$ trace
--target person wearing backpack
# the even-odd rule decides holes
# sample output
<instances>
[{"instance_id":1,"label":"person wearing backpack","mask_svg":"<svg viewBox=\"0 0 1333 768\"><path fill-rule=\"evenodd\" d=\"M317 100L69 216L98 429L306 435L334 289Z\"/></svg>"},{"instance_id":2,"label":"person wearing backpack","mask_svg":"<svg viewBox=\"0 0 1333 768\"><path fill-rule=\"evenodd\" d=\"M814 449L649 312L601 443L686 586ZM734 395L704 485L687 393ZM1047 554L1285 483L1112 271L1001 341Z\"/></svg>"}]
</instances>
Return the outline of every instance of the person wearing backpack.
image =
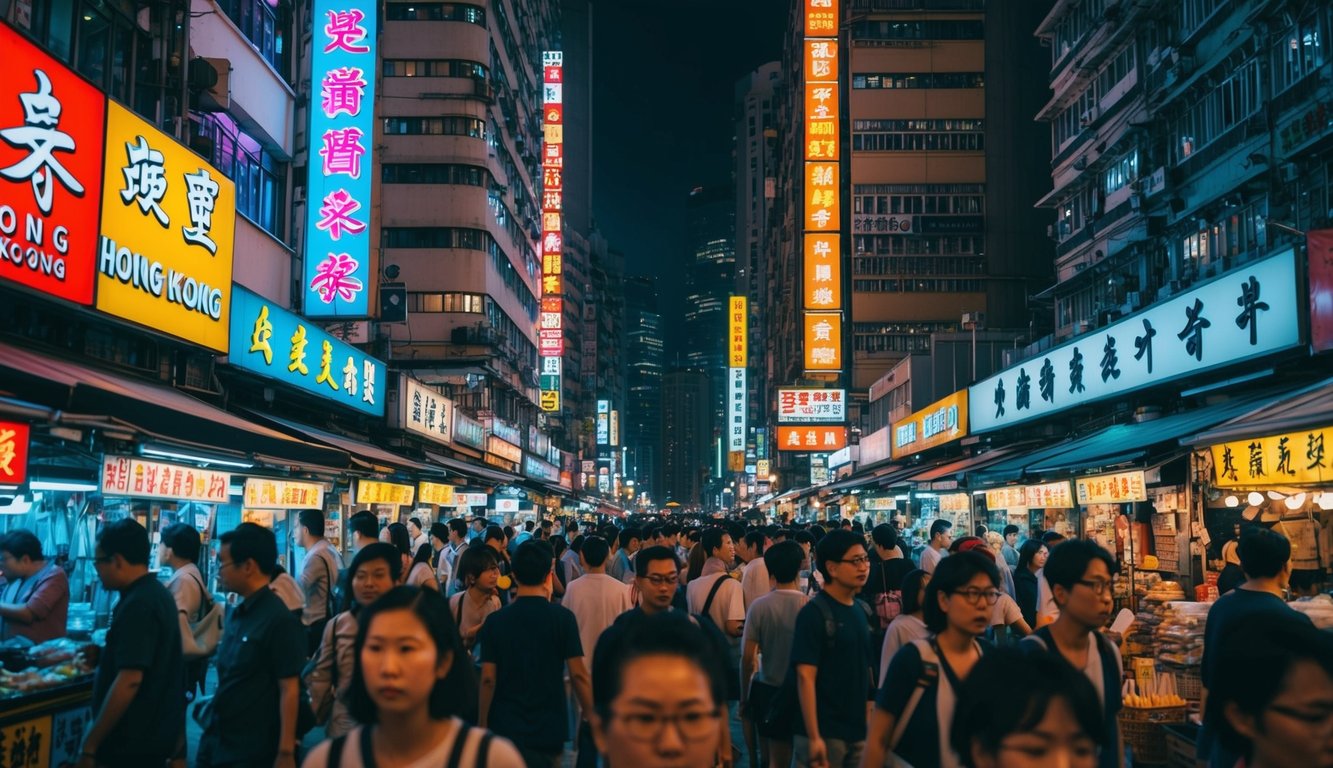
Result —
<instances>
[{"instance_id":1,"label":"person wearing backpack","mask_svg":"<svg viewBox=\"0 0 1333 768\"><path fill-rule=\"evenodd\" d=\"M1052 551L1043 572L1060 613L1053 623L1038 629L1020 643L1025 650L1049 653L1063 660L1087 677L1096 691L1101 705L1103 747L1099 761L1101 768L1121 766L1124 751L1117 720L1122 704L1123 669L1120 651L1099 630L1107 625L1113 610L1113 576L1119 569L1112 554L1090 540L1068 540Z\"/></svg>"},{"instance_id":2,"label":"person wearing backpack","mask_svg":"<svg viewBox=\"0 0 1333 768\"><path fill-rule=\"evenodd\" d=\"M688 611L702 624L712 623L726 637L728 651L726 660L729 721L733 744L738 747L745 743L742 735L743 727L739 719L740 677L741 638L745 616L744 593L742 583L728 572L735 559L735 547L732 537L721 527L710 527L701 534L700 546L707 556L700 575L688 583L686 591ZM737 764L746 765L746 757L743 751Z\"/></svg>"},{"instance_id":3,"label":"person wearing backpack","mask_svg":"<svg viewBox=\"0 0 1333 768\"><path fill-rule=\"evenodd\" d=\"M919 767L960 768L961 762L951 745L951 730L958 689L984 654L985 647L978 639L989 629L994 607L1000 596L1000 577L993 561L976 552L964 552L941 559L934 572L925 595L925 622L933 636L906 644L890 661L885 679L877 694L861 768L881 768L890 752L900 764Z\"/></svg>"},{"instance_id":4,"label":"person wearing backpack","mask_svg":"<svg viewBox=\"0 0 1333 768\"><path fill-rule=\"evenodd\" d=\"M198 531L192 526L185 523L174 523L161 530L158 556L160 563L171 568L173 573L166 586L173 598L179 613L183 614L188 625L196 625L213 605L197 565L201 549L201 539ZM192 699L196 691L202 693L207 673L208 661L207 657L186 660L184 681L187 700Z\"/></svg>"},{"instance_id":5,"label":"person wearing backpack","mask_svg":"<svg viewBox=\"0 0 1333 768\"><path fill-rule=\"evenodd\" d=\"M863 538L849 531L836 530L823 536L815 547L815 564L823 578L823 587L797 615L788 677L794 680L798 715L792 719L794 764L800 768L852 768L858 764L865 745L867 697L872 687L870 636L867 613L855 602L855 594L864 586L870 566Z\"/></svg>"},{"instance_id":6,"label":"person wearing backpack","mask_svg":"<svg viewBox=\"0 0 1333 768\"><path fill-rule=\"evenodd\" d=\"M343 563L340 555L325 538L325 520L322 510L300 510L295 534L296 542L305 552L299 575L299 582L304 598L301 620L306 632L307 642L307 656L311 656L318 649L326 625L336 611L333 599L334 591Z\"/></svg>"},{"instance_id":7,"label":"person wearing backpack","mask_svg":"<svg viewBox=\"0 0 1333 768\"><path fill-rule=\"evenodd\" d=\"M791 730L774 726L768 716L786 679L797 616L810 599L798 587L797 580L803 556L800 546L794 542L785 542L769 547L762 557L775 586L772 591L759 597L749 606L744 627L741 683L742 689L741 707L748 720L756 724L758 746L765 765L771 768L789 768L792 754Z\"/></svg>"}]
</instances>

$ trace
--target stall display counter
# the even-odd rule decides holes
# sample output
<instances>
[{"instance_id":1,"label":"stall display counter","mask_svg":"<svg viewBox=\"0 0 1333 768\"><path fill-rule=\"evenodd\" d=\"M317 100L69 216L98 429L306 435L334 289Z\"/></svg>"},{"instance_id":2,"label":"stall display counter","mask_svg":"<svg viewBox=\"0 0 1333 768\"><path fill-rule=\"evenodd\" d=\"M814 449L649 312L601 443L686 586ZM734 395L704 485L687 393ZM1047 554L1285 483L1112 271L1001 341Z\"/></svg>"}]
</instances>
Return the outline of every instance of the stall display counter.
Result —
<instances>
[{"instance_id":1,"label":"stall display counter","mask_svg":"<svg viewBox=\"0 0 1333 768\"><path fill-rule=\"evenodd\" d=\"M7 648L0 652L0 757L0 767L21 766L25 768L61 768L74 765L78 759L83 736L91 720L93 670L96 659L96 647L61 639L27 649Z\"/></svg>"}]
</instances>

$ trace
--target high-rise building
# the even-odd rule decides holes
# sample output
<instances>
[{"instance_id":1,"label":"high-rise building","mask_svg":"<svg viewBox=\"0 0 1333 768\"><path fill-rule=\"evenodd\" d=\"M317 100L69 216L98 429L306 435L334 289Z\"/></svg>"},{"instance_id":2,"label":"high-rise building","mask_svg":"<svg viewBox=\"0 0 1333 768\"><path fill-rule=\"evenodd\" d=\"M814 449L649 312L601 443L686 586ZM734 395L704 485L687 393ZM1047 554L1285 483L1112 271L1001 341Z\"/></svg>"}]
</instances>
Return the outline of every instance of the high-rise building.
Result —
<instances>
[{"instance_id":1,"label":"high-rise building","mask_svg":"<svg viewBox=\"0 0 1333 768\"><path fill-rule=\"evenodd\" d=\"M652 277L634 276L627 278L625 284L625 335L628 365L625 440L628 449L627 474L636 484L638 494L647 493L650 498L661 501L655 484L661 459L662 399L665 346L661 313L659 309L656 280Z\"/></svg>"},{"instance_id":2,"label":"high-rise building","mask_svg":"<svg viewBox=\"0 0 1333 768\"><path fill-rule=\"evenodd\" d=\"M712 461L713 427L712 412L711 377L704 370L689 368L675 368L665 371L662 387L661 475L656 485L658 490L655 499L663 503L675 501L685 506L702 504L705 481L709 474Z\"/></svg>"},{"instance_id":3,"label":"high-rise building","mask_svg":"<svg viewBox=\"0 0 1333 768\"><path fill-rule=\"evenodd\" d=\"M707 372L711 383L713 425L723 425L723 408L726 389L725 385L728 309L728 299L735 289L735 202L731 185L696 187L687 200L688 234L686 301L684 320L685 349L680 357L684 365Z\"/></svg>"}]
</instances>

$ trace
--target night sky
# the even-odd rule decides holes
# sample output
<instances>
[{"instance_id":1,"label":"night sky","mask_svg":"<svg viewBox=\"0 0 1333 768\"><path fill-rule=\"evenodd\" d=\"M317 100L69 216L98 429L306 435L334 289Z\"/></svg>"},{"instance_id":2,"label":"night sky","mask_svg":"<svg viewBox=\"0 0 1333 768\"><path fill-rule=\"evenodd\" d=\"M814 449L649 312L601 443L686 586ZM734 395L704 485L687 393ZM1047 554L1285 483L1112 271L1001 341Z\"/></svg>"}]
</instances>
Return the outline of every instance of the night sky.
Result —
<instances>
[{"instance_id":1,"label":"night sky","mask_svg":"<svg viewBox=\"0 0 1333 768\"><path fill-rule=\"evenodd\" d=\"M732 170L733 90L736 81L762 64L780 58L788 4L787 0L596 0L594 15L593 215L611 246L625 253L627 274L658 275L663 312L669 329L679 328L687 248L685 202L691 188L730 180Z\"/></svg>"}]
</instances>

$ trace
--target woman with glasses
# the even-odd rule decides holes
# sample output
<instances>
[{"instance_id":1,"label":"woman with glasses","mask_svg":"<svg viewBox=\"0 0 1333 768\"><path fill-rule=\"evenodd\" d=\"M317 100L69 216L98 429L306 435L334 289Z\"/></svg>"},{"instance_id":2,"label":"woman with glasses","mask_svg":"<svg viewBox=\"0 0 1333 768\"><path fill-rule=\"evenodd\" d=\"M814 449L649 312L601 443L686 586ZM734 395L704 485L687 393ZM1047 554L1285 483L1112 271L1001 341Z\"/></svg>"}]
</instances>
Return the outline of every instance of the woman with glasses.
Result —
<instances>
[{"instance_id":1,"label":"woman with glasses","mask_svg":"<svg viewBox=\"0 0 1333 768\"><path fill-rule=\"evenodd\" d=\"M437 591L397 586L363 610L355 644L355 661L345 699L350 714L360 725L345 735L318 745L303 764L305 768L352 768L454 766L461 768L523 768L524 762L513 744L465 721L474 719L478 685L471 666L467 661L446 600Z\"/></svg>"},{"instance_id":2,"label":"woman with glasses","mask_svg":"<svg viewBox=\"0 0 1333 768\"><path fill-rule=\"evenodd\" d=\"M998 572L993 562L977 552L965 552L942 558L926 590L924 618L932 637L907 644L892 658L882 686L878 690L861 768L881 768L889 752L911 765L956 768L962 764L950 743L950 729L959 687L982 657L984 647L978 640L990 626L993 609L1000 596Z\"/></svg>"},{"instance_id":3,"label":"woman with glasses","mask_svg":"<svg viewBox=\"0 0 1333 768\"><path fill-rule=\"evenodd\" d=\"M604 649L599 645L597 659L599 674L594 686L594 710L590 719L594 740L608 768L673 768L679 766L702 767L715 765L723 742L726 688L719 660L710 641L697 626L668 612L642 617Z\"/></svg>"},{"instance_id":4,"label":"woman with glasses","mask_svg":"<svg viewBox=\"0 0 1333 768\"><path fill-rule=\"evenodd\" d=\"M464 648L472 655L474 665L480 666L480 650L476 643L477 635L487 616L501 608L497 584L501 573L498 557L493 548L483 545L469 547L460 554L455 565L455 575L461 590L448 599L451 613L461 635Z\"/></svg>"}]
</instances>

